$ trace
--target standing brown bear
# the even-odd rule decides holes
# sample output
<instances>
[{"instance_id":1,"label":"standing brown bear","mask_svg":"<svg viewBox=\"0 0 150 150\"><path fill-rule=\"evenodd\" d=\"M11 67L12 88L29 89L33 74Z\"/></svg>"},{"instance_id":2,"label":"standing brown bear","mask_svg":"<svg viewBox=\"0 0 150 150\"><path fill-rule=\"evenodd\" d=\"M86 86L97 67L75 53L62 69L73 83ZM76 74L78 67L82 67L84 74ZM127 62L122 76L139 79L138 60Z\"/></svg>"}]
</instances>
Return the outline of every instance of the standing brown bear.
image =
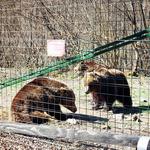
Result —
<instances>
[{"instance_id":1,"label":"standing brown bear","mask_svg":"<svg viewBox=\"0 0 150 150\"><path fill-rule=\"evenodd\" d=\"M110 69L102 68L97 72L86 72L84 76L84 85L87 86L88 86L88 91L87 89L86 94L92 93L93 95L93 101L95 102L95 106L96 110L101 104L101 103L105 103L106 106L105 106L107 110L111 110L112 108L113 103L117 100L121 103L122 103L124 107L128 108L132 107L132 100L130 94L130 89L126 78L124 74L120 71L115 69Z\"/></svg>"},{"instance_id":2,"label":"standing brown bear","mask_svg":"<svg viewBox=\"0 0 150 150\"><path fill-rule=\"evenodd\" d=\"M77 110L75 103L75 95L72 89L69 89L68 86L61 82L53 79L50 79L41 77L35 79L27 84L17 93L12 102L11 108L12 112L12 117L16 122L31 123L44 123L48 122L49 117L52 116L59 120L66 120L67 116L61 112L60 104L67 108L68 109L73 112L76 112Z\"/></svg>"},{"instance_id":3,"label":"standing brown bear","mask_svg":"<svg viewBox=\"0 0 150 150\"><path fill-rule=\"evenodd\" d=\"M74 71L78 73L79 76L84 77L85 86L91 83L94 84L93 82L95 82L95 77L96 77L95 75L93 80L93 75L95 71L98 76L99 74L99 79L100 77L102 81L101 89L103 90L100 90L97 92L93 90L90 90L93 92L89 92L92 94L92 101L93 109L99 109L99 107L103 105L106 100L106 96L108 100L108 97L105 95L109 94L112 95L113 98L111 103L113 103L114 102L114 98L117 93L117 92L120 93L117 97L119 100L124 101L123 99L130 99L128 100L130 104L128 105L132 106L132 100L130 94L130 90L126 77L122 71L115 69L110 69L107 65L99 64L94 61L84 61L80 63L74 68ZM93 88L98 88L97 83L98 82L96 82ZM108 94L98 94L103 92ZM107 109L111 109L111 107L107 107ZM109 82L106 86L106 83L105 82ZM122 97L127 97L126 96L130 98L124 98ZM118 91L116 92L117 91L113 91L117 89ZM99 84L101 83L98 83L99 87L100 86ZM113 104L110 104L110 105L111 106ZM90 72L92 73L87 73ZM108 102L110 101L109 99Z\"/></svg>"},{"instance_id":4,"label":"standing brown bear","mask_svg":"<svg viewBox=\"0 0 150 150\"><path fill-rule=\"evenodd\" d=\"M102 69L108 69L109 67L107 65L101 64L96 63L94 60L89 60L91 61L82 61L81 63L77 64L77 65L74 69L74 70L78 75L79 76L83 78L86 72L99 71L101 70L102 72ZM93 92L91 92L92 98L91 102L93 110L94 109L99 109L100 106L103 106L104 101L102 96L97 95L97 93Z\"/></svg>"}]
</instances>

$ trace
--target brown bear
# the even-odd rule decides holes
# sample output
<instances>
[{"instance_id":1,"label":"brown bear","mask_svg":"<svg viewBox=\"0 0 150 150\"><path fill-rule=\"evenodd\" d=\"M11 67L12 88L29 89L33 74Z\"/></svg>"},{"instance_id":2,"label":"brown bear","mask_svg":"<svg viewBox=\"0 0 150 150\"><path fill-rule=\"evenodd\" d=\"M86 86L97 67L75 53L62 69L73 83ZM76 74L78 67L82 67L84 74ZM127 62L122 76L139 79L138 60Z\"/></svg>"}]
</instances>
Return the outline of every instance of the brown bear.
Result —
<instances>
[{"instance_id":1,"label":"brown bear","mask_svg":"<svg viewBox=\"0 0 150 150\"><path fill-rule=\"evenodd\" d=\"M97 64L95 61L91 61L85 62L84 61L80 63L74 68L74 71L78 73L80 77L81 76L84 76L86 72L89 72L96 71L98 75L99 74L103 76L103 75L107 76L105 75L109 76L110 79L112 75L115 80L116 84L120 85L119 84L121 83L123 85L125 81L125 86L126 84L128 88L129 87L128 84L126 77L123 72L122 72L119 70L115 69L111 69L106 65L101 64ZM103 105L105 100L103 96L98 94L98 96L96 92L91 92L92 96L92 99L93 109L98 109L100 105ZM129 88L129 92L130 94L130 90ZM120 91L121 93L121 90Z\"/></svg>"},{"instance_id":2,"label":"brown bear","mask_svg":"<svg viewBox=\"0 0 150 150\"><path fill-rule=\"evenodd\" d=\"M75 103L75 95L72 89L69 89L68 86L61 82L53 79L50 79L41 77L35 79L27 84L17 93L12 102L11 108L12 112L12 117L16 122L31 123L44 123L48 122L48 117L52 116L59 120L66 120L68 116L62 113L60 106L60 104L67 108L68 109L73 112L76 112L77 110Z\"/></svg>"},{"instance_id":3,"label":"brown bear","mask_svg":"<svg viewBox=\"0 0 150 150\"><path fill-rule=\"evenodd\" d=\"M96 63L93 59L92 61L82 61L81 63L77 64L77 65L74 69L74 70L79 76L84 77L84 75L87 71L90 72L95 70L98 71L102 69L109 68L107 65L101 64ZM99 96L94 92L91 93L92 97L91 104L94 106L91 108L95 109L99 109L101 105L102 107L103 105L103 98ZM99 104L100 105L96 105L98 104L96 101L100 102L99 103Z\"/></svg>"},{"instance_id":4,"label":"brown bear","mask_svg":"<svg viewBox=\"0 0 150 150\"><path fill-rule=\"evenodd\" d=\"M95 102L95 106L96 110L102 103L105 103L106 106L104 107L108 110L111 110L112 108L113 103L117 100L121 103L123 104L123 106L127 108L132 107L132 100L130 94L130 89L126 78L124 74L120 71L115 69L110 69L102 68L97 72L86 72L84 76L84 85L87 86L88 86L88 91L87 89L86 94L92 93L93 95L93 101Z\"/></svg>"}]
</instances>

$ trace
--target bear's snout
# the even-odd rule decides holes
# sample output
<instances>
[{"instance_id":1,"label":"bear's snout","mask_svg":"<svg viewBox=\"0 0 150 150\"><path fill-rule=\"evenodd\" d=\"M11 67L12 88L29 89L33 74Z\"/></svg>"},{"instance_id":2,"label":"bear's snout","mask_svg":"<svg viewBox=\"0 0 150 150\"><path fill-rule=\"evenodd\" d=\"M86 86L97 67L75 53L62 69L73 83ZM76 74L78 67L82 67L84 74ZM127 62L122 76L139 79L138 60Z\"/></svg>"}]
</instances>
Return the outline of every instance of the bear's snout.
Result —
<instances>
[{"instance_id":1,"label":"bear's snout","mask_svg":"<svg viewBox=\"0 0 150 150\"><path fill-rule=\"evenodd\" d=\"M71 105L68 106L67 104L66 108L70 110L71 112L75 113L77 111L77 107L74 105L75 106Z\"/></svg>"},{"instance_id":2,"label":"bear's snout","mask_svg":"<svg viewBox=\"0 0 150 150\"><path fill-rule=\"evenodd\" d=\"M72 111L74 114L77 110L77 108L75 107L74 108L73 106Z\"/></svg>"},{"instance_id":3,"label":"bear's snout","mask_svg":"<svg viewBox=\"0 0 150 150\"><path fill-rule=\"evenodd\" d=\"M71 110L74 114L77 110L77 108L75 102L75 101L71 103L70 102L71 106L70 104L68 109L70 109L70 112Z\"/></svg>"}]
</instances>

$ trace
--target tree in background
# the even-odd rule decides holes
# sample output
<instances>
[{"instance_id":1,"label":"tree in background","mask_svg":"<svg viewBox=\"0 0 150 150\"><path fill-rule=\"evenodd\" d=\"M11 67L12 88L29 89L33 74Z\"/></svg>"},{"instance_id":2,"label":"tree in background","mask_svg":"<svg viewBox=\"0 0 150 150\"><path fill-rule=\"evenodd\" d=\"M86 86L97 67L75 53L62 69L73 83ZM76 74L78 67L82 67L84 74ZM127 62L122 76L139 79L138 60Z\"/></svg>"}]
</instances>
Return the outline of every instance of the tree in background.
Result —
<instances>
[{"instance_id":1,"label":"tree in background","mask_svg":"<svg viewBox=\"0 0 150 150\"><path fill-rule=\"evenodd\" d=\"M130 0L126 1L116 0L86 0L82 1L78 0L43 0L35 1L37 0L30 1L24 0L12 1L4 0L0 2L0 11L1 17L0 21L1 31L0 33L2 46L0 48L1 53L0 54L1 67L25 67L34 68L43 67L55 59L53 58L48 59L46 52L46 43L47 39L66 39L66 57L72 56L105 44L110 42L132 34L149 26L149 11L150 5L148 0ZM116 50L99 56L95 60L101 63L104 63L113 68L125 69L129 69L135 72L143 72L147 74L150 68L149 59L149 53L150 45L145 40L137 43L130 45L121 48L121 51ZM56 58L56 61L61 58Z\"/></svg>"}]
</instances>

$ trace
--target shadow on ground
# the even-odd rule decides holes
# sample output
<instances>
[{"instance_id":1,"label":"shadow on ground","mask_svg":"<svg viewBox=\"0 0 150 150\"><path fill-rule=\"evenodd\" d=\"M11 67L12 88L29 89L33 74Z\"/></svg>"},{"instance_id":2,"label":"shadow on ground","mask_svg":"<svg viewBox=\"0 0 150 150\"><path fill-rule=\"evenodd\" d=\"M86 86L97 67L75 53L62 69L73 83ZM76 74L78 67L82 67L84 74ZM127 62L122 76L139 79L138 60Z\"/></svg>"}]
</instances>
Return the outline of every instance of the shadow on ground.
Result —
<instances>
[{"instance_id":1,"label":"shadow on ground","mask_svg":"<svg viewBox=\"0 0 150 150\"><path fill-rule=\"evenodd\" d=\"M96 116L89 115L83 114L77 114L67 113L66 116L67 114L68 118L73 118L75 119L84 121L92 123L97 123L99 124L104 123L109 121L109 119ZM120 113L127 114L136 114L145 112L149 112L150 110L150 106L139 106L130 108L126 109L128 108L118 107L113 107L112 113L115 114L122 114Z\"/></svg>"},{"instance_id":2,"label":"shadow on ground","mask_svg":"<svg viewBox=\"0 0 150 150\"><path fill-rule=\"evenodd\" d=\"M139 113L148 112L150 111L150 106L139 106L130 108L126 109L128 108L118 107L114 107L113 109L113 113L116 114L122 113L127 114L135 114Z\"/></svg>"},{"instance_id":3,"label":"shadow on ground","mask_svg":"<svg viewBox=\"0 0 150 150\"><path fill-rule=\"evenodd\" d=\"M74 114L68 113L67 116L68 114L69 118L73 118L79 120L86 121L92 123L104 123L109 121L109 119L95 116L83 114Z\"/></svg>"}]
</instances>

